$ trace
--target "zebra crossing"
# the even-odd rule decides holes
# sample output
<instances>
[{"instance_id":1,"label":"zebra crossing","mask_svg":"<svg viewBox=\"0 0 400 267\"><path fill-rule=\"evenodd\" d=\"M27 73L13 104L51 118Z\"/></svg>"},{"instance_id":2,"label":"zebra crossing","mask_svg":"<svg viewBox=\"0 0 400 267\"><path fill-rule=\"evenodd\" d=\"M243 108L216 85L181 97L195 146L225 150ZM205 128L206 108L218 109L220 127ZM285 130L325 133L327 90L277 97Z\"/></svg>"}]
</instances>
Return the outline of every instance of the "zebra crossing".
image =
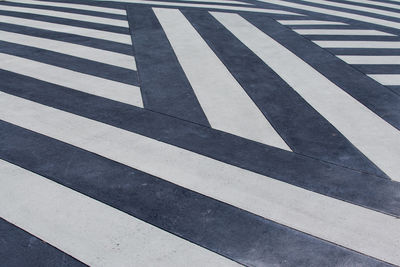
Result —
<instances>
[{"instance_id":1,"label":"zebra crossing","mask_svg":"<svg viewBox=\"0 0 400 267\"><path fill-rule=\"evenodd\" d=\"M315 43L331 51L346 63L350 64L381 84L388 87L396 93L399 94L399 76L398 71L400 63L393 54L399 52L392 50L397 48L398 34L393 34L379 30L353 29L328 29L323 27L322 24L315 24L315 27L303 29L293 29L298 33L304 35ZM347 18L392 28L399 29L399 19L398 12L400 5L378 1L343 1L346 3L331 1L302 1L301 4L284 2L279 0L274 2L268 1L270 3L299 8L309 11L319 12L339 17ZM385 35L393 37L391 39L383 40L365 39L365 36L370 36L375 39ZM343 11L326 9L326 7L342 8ZM317 4L318 7L311 5L306 5L309 3ZM381 8L389 8L394 11L387 10ZM374 18L379 15L383 18ZM349 34L348 38L344 37Z\"/></svg>"},{"instance_id":2,"label":"zebra crossing","mask_svg":"<svg viewBox=\"0 0 400 267\"><path fill-rule=\"evenodd\" d=\"M317 29L323 24L317 24L315 29L310 28L304 29L294 29L294 31L308 38L318 45L331 51L339 58L345 62L353 66L383 85L388 86L393 86L400 85L396 80L399 78L398 71L400 65L399 56L396 56L397 51L392 50L399 48L398 43L398 38L393 34L375 30L349 29ZM384 41L361 41L365 36L371 36L375 37L382 36L393 36L395 39ZM346 36L349 35L349 39L343 38L332 40L332 36ZM356 36L360 36L360 40L357 40ZM365 55L365 49L369 49ZM328 35L325 40L323 36ZM399 91L393 90L397 93Z\"/></svg>"},{"instance_id":3,"label":"zebra crossing","mask_svg":"<svg viewBox=\"0 0 400 267\"><path fill-rule=\"evenodd\" d=\"M0 2L0 207L0 266L238 266L400 266L400 149L399 16L400 4L395 1L347 0L267 0L253 1L193 0L187 1L123 0L119 1L49 0L8 0Z\"/></svg>"}]
</instances>

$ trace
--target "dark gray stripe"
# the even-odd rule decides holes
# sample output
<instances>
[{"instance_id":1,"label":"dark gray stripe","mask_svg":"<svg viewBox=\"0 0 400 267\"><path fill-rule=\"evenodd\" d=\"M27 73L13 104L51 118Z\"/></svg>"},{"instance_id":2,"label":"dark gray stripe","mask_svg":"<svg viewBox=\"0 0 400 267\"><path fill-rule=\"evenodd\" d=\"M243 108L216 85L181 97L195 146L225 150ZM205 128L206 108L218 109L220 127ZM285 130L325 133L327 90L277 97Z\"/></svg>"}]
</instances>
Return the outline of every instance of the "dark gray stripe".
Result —
<instances>
[{"instance_id":1,"label":"dark gray stripe","mask_svg":"<svg viewBox=\"0 0 400 267\"><path fill-rule=\"evenodd\" d=\"M291 2L310 6L315 7L323 8L327 9L340 11L355 14L357 14L373 18L377 18L387 20L389 21L400 22L400 18L390 17L392 16L387 16L370 12L368 12L360 10L352 9L341 7L329 5L325 5L322 3L317 3L305 2L297 0L291 0ZM341 1L330 0L329 3L330 1L333 5L335 2L339 2ZM356 8L356 3L352 3L346 2L346 4L354 4Z\"/></svg>"},{"instance_id":2,"label":"dark gray stripe","mask_svg":"<svg viewBox=\"0 0 400 267\"><path fill-rule=\"evenodd\" d=\"M129 214L144 221L238 262L250 266L269 266L273 265L286 266L356 266L389 266L389 265L352 251L302 233L221 202L178 186L158 178L56 140L4 122L0 121L0 158L27 169Z\"/></svg>"},{"instance_id":3,"label":"dark gray stripe","mask_svg":"<svg viewBox=\"0 0 400 267\"><path fill-rule=\"evenodd\" d=\"M396 93L400 95L400 86L385 86L387 87Z\"/></svg>"},{"instance_id":4,"label":"dark gray stripe","mask_svg":"<svg viewBox=\"0 0 400 267\"><path fill-rule=\"evenodd\" d=\"M84 9L79 9L79 7L75 8L62 7L54 6L48 6L46 5L46 1L35 1L35 3L39 3L42 5L34 4L30 4L14 2L2 2L2 5L33 8L38 9L49 10L65 12L79 14L109 18L113 19L126 20L126 16L125 15L106 13L107 12L92 11ZM93 6L97 7L96 5ZM81 4L83 3L78 3Z\"/></svg>"},{"instance_id":5,"label":"dark gray stripe","mask_svg":"<svg viewBox=\"0 0 400 267\"><path fill-rule=\"evenodd\" d=\"M359 65L355 64L351 66L353 66L358 69L364 73L369 74L400 74L400 64L394 65L387 65L383 64L377 65L372 64L364 65Z\"/></svg>"},{"instance_id":6,"label":"dark gray stripe","mask_svg":"<svg viewBox=\"0 0 400 267\"><path fill-rule=\"evenodd\" d=\"M169 42L151 7L145 6L132 6L127 9L129 23L131 28L133 45L136 51L136 60L141 86L143 100L145 108L204 125L209 127L210 125L182 68L179 63Z\"/></svg>"},{"instance_id":7,"label":"dark gray stripe","mask_svg":"<svg viewBox=\"0 0 400 267\"><path fill-rule=\"evenodd\" d=\"M25 26L13 25L15 24L0 23L0 30L12 32L34 36L44 38L72 43L110 51L129 55L133 55L133 46L127 44L123 44L106 40L99 39L77 35L45 30L29 27L29 25Z\"/></svg>"},{"instance_id":8,"label":"dark gray stripe","mask_svg":"<svg viewBox=\"0 0 400 267\"><path fill-rule=\"evenodd\" d=\"M372 2L374 2L378 5L372 5L367 3L357 2L338 1L334 1L337 2L348 4L351 4L355 6L355 7L359 6L362 7L366 7L370 8L379 9L383 11L385 10L388 11L395 12L399 12L399 10L397 9L392 8L384 6L379 6L380 2L384 2L389 3L388 1L379 1L375 0ZM389 2L392 4L396 5L396 3L394 2Z\"/></svg>"},{"instance_id":9,"label":"dark gray stripe","mask_svg":"<svg viewBox=\"0 0 400 267\"><path fill-rule=\"evenodd\" d=\"M49 106L133 132L176 146L261 174L316 192L383 212L389 213L400 217L400 183L390 180L313 159L245 139L223 132L161 114L67 88L58 86L6 71L0 71L0 90L18 96Z\"/></svg>"},{"instance_id":10,"label":"dark gray stripe","mask_svg":"<svg viewBox=\"0 0 400 267\"><path fill-rule=\"evenodd\" d=\"M124 27L103 24L91 22L81 21L76 20L72 19L55 17L35 14L31 13L26 13L10 11L5 11L0 9L0 16L1 15L16 17L21 18L34 20L53 23L62 24L72 26L85 28L106 31L116 33L125 34L129 34L129 29ZM1 9L1 1L0 3L0 7Z\"/></svg>"},{"instance_id":11,"label":"dark gray stripe","mask_svg":"<svg viewBox=\"0 0 400 267\"><path fill-rule=\"evenodd\" d=\"M82 0L37 0L39 3L39 1L44 3L48 2L65 3L69 3L82 4L92 6L105 7L117 9L125 9L125 6L127 6L123 3L111 1L102 1Z\"/></svg>"},{"instance_id":12,"label":"dark gray stripe","mask_svg":"<svg viewBox=\"0 0 400 267\"><path fill-rule=\"evenodd\" d=\"M199 11L184 11L185 15L200 34L226 66L281 136L294 152L340 165L378 175L385 176L379 169L360 152L337 130L274 72L268 66L207 12Z\"/></svg>"},{"instance_id":13,"label":"dark gray stripe","mask_svg":"<svg viewBox=\"0 0 400 267\"><path fill-rule=\"evenodd\" d=\"M320 20L326 20L339 22L343 22L355 27L359 27L361 29L371 29L380 30L398 35L400 35L400 29L396 29L391 27L388 27L371 23L364 22L347 18L334 16L321 13L308 11L301 9L293 8L277 5L269 4L265 2L261 2L256 0L247 0L250 2L255 4L260 7L269 8L277 8L281 10L307 15L309 19ZM311 3L296 1L290 1L293 2L305 5L311 5ZM335 9L329 6L325 6L322 8L329 9ZM348 10L349 13L355 13L350 10ZM366 13L361 14L366 16Z\"/></svg>"},{"instance_id":14,"label":"dark gray stripe","mask_svg":"<svg viewBox=\"0 0 400 267\"><path fill-rule=\"evenodd\" d=\"M400 96L368 77L367 76L320 47L266 16L247 14L242 13L241 15L261 30L273 38L326 77L383 119L398 129L400 129Z\"/></svg>"},{"instance_id":15,"label":"dark gray stripe","mask_svg":"<svg viewBox=\"0 0 400 267\"><path fill-rule=\"evenodd\" d=\"M138 81L137 72L132 70L127 69L102 63L80 58L59 53L33 47L0 41L0 52L9 54L48 64L95 76L111 80L129 84L138 86ZM132 62L135 60L132 56Z\"/></svg>"},{"instance_id":16,"label":"dark gray stripe","mask_svg":"<svg viewBox=\"0 0 400 267\"><path fill-rule=\"evenodd\" d=\"M388 0L374 0L374 2L378 3L376 4L383 3L398 4L398 3ZM389 7L388 9L390 9Z\"/></svg>"},{"instance_id":17,"label":"dark gray stripe","mask_svg":"<svg viewBox=\"0 0 400 267\"><path fill-rule=\"evenodd\" d=\"M292 29L347 29L351 30L350 29L354 30L355 29L359 29L359 28L351 26L352 25L284 25ZM305 21L307 21L306 19Z\"/></svg>"},{"instance_id":18,"label":"dark gray stripe","mask_svg":"<svg viewBox=\"0 0 400 267\"><path fill-rule=\"evenodd\" d=\"M324 40L351 41L400 41L400 38L396 36L373 36L345 35L303 35L304 38L315 41L318 40Z\"/></svg>"},{"instance_id":19,"label":"dark gray stripe","mask_svg":"<svg viewBox=\"0 0 400 267\"><path fill-rule=\"evenodd\" d=\"M86 265L52 246L45 242L0 218L0 265L8 267L26 267L30 266L51 267L57 266L58 267L82 267ZM5 129L0 126L3 130Z\"/></svg>"},{"instance_id":20,"label":"dark gray stripe","mask_svg":"<svg viewBox=\"0 0 400 267\"><path fill-rule=\"evenodd\" d=\"M369 48L323 48L337 55L400 55L400 49L396 49L376 48L377 49Z\"/></svg>"}]
</instances>

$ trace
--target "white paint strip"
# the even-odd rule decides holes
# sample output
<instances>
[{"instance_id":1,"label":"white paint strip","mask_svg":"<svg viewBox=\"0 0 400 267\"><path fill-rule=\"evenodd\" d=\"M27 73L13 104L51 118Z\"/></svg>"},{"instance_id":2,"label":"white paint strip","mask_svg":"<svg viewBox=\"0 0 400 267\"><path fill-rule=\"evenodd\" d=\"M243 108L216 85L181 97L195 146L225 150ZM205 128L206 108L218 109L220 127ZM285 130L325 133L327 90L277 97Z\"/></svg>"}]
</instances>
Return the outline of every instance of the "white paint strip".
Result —
<instances>
[{"instance_id":1,"label":"white paint strip","mask_svg":"<svg viewBox=\"0 0 400 267\"><path fill-rule=\"evenodd\" d=\"M200 155L187 150L92 120L0 92L0 119L65 142L156 176L189 189L230 204L266 218L343 246L394 264L400 264L400 220L394 217L316 193ZM13 190L4 190L9 193L4 198L8 201L12 200ZM51 202L58 198L50 196ZM31 201L27 199L27 202L31 208Z\"/></svg>"},{"instance_id":2,"label":"white paint strip","mask_svg":"<svg viewBox=\"0 0 400 267\"><path fill-rule=\"evenodd\" d=\"M386 7L395 9L399 9L400 11L400 6L398 4L394 4L382 2L377 1L363 0L343 0L345 1L357 3L364 4L372 5L380 7Z\"/></svg>"},{"instance_id":3,"label":"white paint strip","mask_svg":"<svg viewBox=\"0 0 400 267\"><path fill-rule=\"evenodd\" d=\"M31 19L27 19L4 15L0 15L0 22L3 23L13 24L23 26L37 28L41 29L72 34L88 37L101 39L114 42L131 45L131 36L128 34L122 34L111 32L86 28L71 26L63 24L53 23L40 21Z\"/></svg>"},{"instance_id":4,"label":"white paint strip","mask_svg":"<svg viewBox=\"0 0 400 267\"><path fill-rule=\"evenodd\" d=\"M400 74L369 74L371 75L367 75L372 78L378 82L384 85L391 86L400 85Z\"/></svg>"},{"instance_id":5,"label":"white paint strip","mask_svg":"<svg viewBox=\"0 0 400 267\"><path fill-rule=\"evenodd\" d=\"M81 10L85 10L99 12L114 14L122 15L126 15L126 11L123 9L110 8L104 7L100 7L92 5L77 4L73 3L55 2L43 1L21 0L7 0L7 2L21 3L25 4L38 5L44 6L61 7L75 9Z\"/></svg>"},{"instance_id":6,"label":"white paint strip","mask_svg":"<svg viewBox=\"0 0 400 267\"><path fill-rule=\"evenodd\" d=\"M213 128L228 132L236 135L291 151L290 149L273 128L268 121L221 61L218 58L179 10L173 9L153 8L154 11L169 40L174 51L191 85L208 120Z\"/></svg>"},{"instance_id":7,"label":"white paint strip","mask_svg":"<svg viewBox=\"0 0 400 267\"><path fill-rule=\"evenodd\" d=\"M308 11L329 15L341 17L348 19L351 19L365 22L383 26L389 27L397 29L400 29L400 23L398 22L390 21L382 19L375 18L363 15L354 14L354 13L340 11L317 7L296 3L278 0L257 0L259 1L282 6L295 8Z\"/></svg>"},{"instance_id":8,"label":"white paint strip","mask_svg":"<svg viewBox=\"0 0 400 267\"><path fill-rule=\"evenodd\" d=\"M208 3L225 4L233 4L250 5L254 5L247 3L238 1L222 0L179 0L177 1L194 2L201 2Z\"/></svg>"},{"instance_id":9,"label":"white paint strip","mask_svg":"<svg viewBox=\"0 0 400 267\"><path fill-rule=\"evenodd\" d=\"M318 20L278 20L279 23L283 25L347 25L346 23L330 21Z\"/></svg>"},{"instance_id":10,"label":"white paint strip","mask_svg":"<svg viewBox=\"0 0 400 267\"><path fill-rule=\"evenodd\" d=\"M354 10L359 11L382 15L390 17L399 18L400 14L396 12L393 12L375 8L361 6L352 4L348 4L336 2L332 2L324 0L304 0L302 1L306 2L325 5L329 6L338 7Z\"/></svg>"},{"instance_id":11,"label":"white paint strip","mask_svg":"<svg viewBox=\"0 0 400 267\"><path fill-rule=\"evenodd\" d=\"M400 0L387 0L385 1L393 2L400 3Z\"/></svg>"},{"instance_id":12,"label":"white paint strip","mask_svg":"<svg viewBox=\"0 0 400 267\"><path fill-rule=\"evenodd\" d=\"M237 14L212 12L212 15L258 56L309 103L315 109L323 116L363 153L373 162L394 180L400 181L400 132L384 120L367 108L290 51Z\"/></svg>"},{"instance_id":13,"label":"white paint strip","mask_svg":"<svg viewBox=\"0 0 400 267\"><path fill-rule=\"evenodd\" d=\"M296 29L292 30L302 35L348 35L355 36L353 35L362 36L395 36L395 35L375 30L368 30L348 29Z\"/></svg>"},{"instance_id":14,"label":"white paint strip","mask_svg":"<svg viewBox=\"0 0 400 267\"><path fill-rule=\"evenodd\" d=\"M162 265L177 266L239 266L230 260L133 217L109 206L31 172L4 161L0 160L0 213L1 217L67 253L90 266L133 266L158 266Z\"/></svg>"},{"instance_id":15,"label":"white paint strip","mask_svg":"<svg viewBox=\"0 0 400 267\"><path fill-rule=\"evenodd\" d=\"M400 65L400 56L370 56L350 55L343 55L341 56L336 56L338 57L344 61L349 64L381 64L396 65Z\"/></svg>"},{"instance_id":16,"label":"white paint strip","mask_svg":"<svg viewBox=\"0 0 400 267\"><path fill-rule=\"evenodd\" d=\"M114 81L90 75L85 74L67 69L11 55L0 53L0 69L2 69L31 77L37 79L77 90L91 94L107 98L117 101L137 106L143 107L140 89L139 87Z\"/></svg>"},{"instance_id":17,"label":"white paint strip","mask_svg":"<svg viewBox=\"0 0 400 267\"><path fill-rule=\"evenodd\" d=\"M174 2L155 1L147 0L113 0L111 1L130 3L138 4L153 5L163 6L184 7L202 8L209 9L218 9L236 11L258 12L259 13L279 14L290 15L294 15L305 16L296 13L275 9L254 8L250 7L232 6L225 6L201 4L184 3ZM104 1L106 0L101 0Z\"/></svg>"},{"instance_id":18,"label":"white paint strip","mask_svg":"<svg viewBox=\"0 0 400 267\"><path fill-rule=\"evenodd\" d=\"M0 10L5 11L21 12L25 13L55 17L68 19L81 21L101 24L117 26L128 28L128 21L124 20L113 19L95 16L87 15L65 12L50 10L31 8L25 7L0 5Z\"/></svg>"},{"instance_id":19,"label":"white paint strip","mask_svg":"<svg viewBox=\"0 0 400 267\"><path fill-rule=\"evenodd\" d=\"M359 48L386 49L400 49L400 42L392 41L313 41L313 42L322 47L327 48Z\"/></svg>"},{"instance_id":20,"label":"white paint strip","mask_svg":"<svg viewBox=\"0 0 400 267\"><path fill-rule=\"evenodd\" d=\"M30 36L28 35L21 34L3 31L0 30L0 40L48 50L60 53L82 58L94 61L116 66L133 70L136 70L136 64L133 56L118 53L104 50L71 43L49 39Z\"/></svg>"}]
</instances>

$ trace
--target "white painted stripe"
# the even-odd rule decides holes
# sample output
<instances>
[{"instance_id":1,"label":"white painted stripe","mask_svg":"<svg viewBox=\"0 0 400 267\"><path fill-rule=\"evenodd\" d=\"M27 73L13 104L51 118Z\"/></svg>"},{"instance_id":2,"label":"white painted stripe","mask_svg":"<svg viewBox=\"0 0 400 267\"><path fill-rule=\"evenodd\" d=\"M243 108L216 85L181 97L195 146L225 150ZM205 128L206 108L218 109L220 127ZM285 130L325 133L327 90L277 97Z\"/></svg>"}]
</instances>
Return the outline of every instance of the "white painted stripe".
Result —
<instances>
[{"instance_id":1,"label":"white painted stripe","mask_svg":"<svg viewBox=\"0 0 400 267\"><path fill-rule=\"evenodd\" d=\"M0 40L43 49L49 50L60 53L78 57L94 61L112 65L133 70L136 70L136 66L135 61L133 56L118 53L71 43L42 38L21 34L3 31L0 30Z\"/></svg>"},{"instance_id":2,"label":"white painted stripe","mask_svg":"<svg viewBox=\"0 0 400 267\"><path fill-rule=\"evenodd\" d=\"M388 123L352 97L290 51L237 14L212 12L213 16L216 18L250 49L257 55L296 91L315 109L323 116L363 153L394 180L400 181L400 132Z\"/></svg>"},{"instance_id":3,"label":"white painted stripe","mask_svg":"<svg viewBox=\"0 0 400 267\"><path fill-rule=\"evenodd\" d=\"M347 35L374 36L395 36L395 35L375 30L369 30L349 29L294 29L294 31L302 35Z\"/></svg>"},{"instance_id":4,"label":"white painted stripe","mask_svg":"<svg viewBox=\"0 0 400 267\"><path fill-rule=\"evenodd\" d=\"M394 4L382 2L366 0L343 0L345 1L358 3L372 5L382 7L386 7L396 9L400 9L400 6L398 4Z\"/></svg>"},{"instance_id":5,"label":"white painted stripe","mask_svg":"<svg viewBox=\"0 0 400 267\"><path fill-rule=\"evenodd\" d=\"M109 206L31 172L4 161L0 159L0 203L0 217L25 230L85 263L91 266L133 266L159 266L160 264L174 266L239 266L230 260L133 217Z\"/></svg>"},{"instance_id":6,"label":"white painted stripe","mask_svg":"<svg viewBox=\"0 0 400 267\"><path fill-rule=\"evenodd\" d=\"M213 128L228 132L246 138L288 150L290 149L271 125L244 90L192 26L190 23L179 10L173 9L153 8L154 11L170 42L173 49L191 85L208 120Z\"/></svg>"},{"instance_id":7,"label":"white painted stripe","mask_svg":"<svg viewBox=\"0 0 400 267\"><path fill-rule=\"evenodd\" d=\"M400 85L400 74L369 74L371 75L367 75L372 78L381 84L391 86Z\"/></svg>"},{"instance_id":8,"label":"white painted stripe","mask_svg":"<svg viewBox=\"0 0 400 267\"><path fill-rule=\"evenodd\" d=\"M259 215L266 218L343 246L395 264L400 264L400 220L391 216L371 210L313 192L197 154L184 149L108 125L0 92L0 119L79 147L134 168L138 169L184 187ZM6 200L12 199L14 190L7 190Z\"/></svg>"},{"instance_id":9,"label":"white painted stripe","mask_svg":"<svg viewBox=\"0 0 400 267\"><path fill-rule=\"evenodd\" d=\"M27 19L4 15L0 15L0 23L7 23L12 24L29 27L37 28L41 29L72 34L88 37L101 39L115 42L120 43L131 45L131 36L128 34L122 34L105 31L85 28L66 25L64 24L53 23L40 21L31 19Z\"/></svg>"},{"instance_id":10,"label":"white painted stripe","mask_svg":"<svg viewBox=\"0 0 400 267\"><path fill-rule=\"evenodd\" d=\"M383 48L390 49L400 49L400 42L390 41L313 41L313 42L322 47L327 48L366 48L379 49Z\"/></svg>"},{"instance_id":11,"label":"white painted stripe","mask_svg":"<svg viewBox=\"0 0 400 267\"><path fill-rule=\"evenodd\" d=\"M318 20L278 20L279 23L285 25L347 25L346 23L330 21Z\"/></svg>"},{"instance_id":12,"label":"white painted stripe","mask_svg":"<svg viewBox=\"0 0 400 267\"><path fill-rule=\"evenodd\" d=\"M117 26L124 27L128 28L128 21L124 20L113 19L95 16L72 13L50 10L23 7L0 5L0 10L5 11L21 12L25 13L55 17L82 21L101 24Z\"/></svg>"},{"instance_id":13,"label":"white painted stripe","mask_svg":"<svg viewBox=\"0 0 400 267\"><path fill-rule=\"evenodd\" d=\"M340 11L317 7L296 3L278 0L257 0L259 1L282 6L295 8L308 11L315 12L323 14L336 16L361 21L378 25L385 26L393 28L400 29L400 23L398 22L390 21L382 19L375 18L363 15L354 14L354 13Z\"/></svg>"},{"instance_id":14,"label":"white painted stripe","mask_svg":"<svg viewBox=\"0 0 400 267\"><path fill-rule=\"evenodd\" d=\"M140 89L139 87L114 81L94 76L81 73L47 64L11 55L0 53L0 69L2 69L31 77L44 81L74 89L91 94L107 98L117 101L141 107L143 106Z\"/></svg>"},{"instance_id":15,"label":"white painted stripe","mask_svg":"<svg viewBox=\"0 0 400 267\"><path fill-rule=\"evenodd\" d=\"M233 4L250 5L254 5L252 4L238 1L222 0L177 0L177 1L194 2L200 2L209 3L226 4Z\"/></svg>"},{"instance_id":16,"label":"white painted stripe","mask_svg":"<svg viewBox=\"0 0 400 267\"><path fill-rule=\"evenodd\" d=\"M201 4L172 2L157 1L145 0L113 0L111 1L130 3L150 5L168 6L179 7L188 7L199 8L214 9L218 9L236 11L258 12L259 13L281 14L288 15L295 15L304 16L299 14L291 12L281 10L277 9L273 9L255 8L251 7L231 6L225 6ZM107 1L103 0L101 1Z\"/></svg>"},{"instance_id":17,"label":"white painted stripe","mask_svg":"<svg viewBox=\"0 0 400 267\"><path fill-rule=\"evenodd\" d=\"M328 6L339 7L353 10L366 12L374 14L378 14L390 17L399 18L400 14L396 12L393 12L379 9L375 8L361 6L352 4L348 4L336 2L332 2L324 0L302 0L302 1L311 3L320 4Z\"/></svg>"},{"instance_id":18,"label":"white painted stripe","mask_svg":"<svg viewBox=\"0 0 400 267\"><path fill-rule=\"evenodd\" d=\"M400 65L400 56L370 56L350 55L343 55L341 56L336 56L338 57L344 61L349 64L383 64L396 65Z\"/></svg>"},{"instance_id":19,"label":"white painted stripe","mask_svg":"<svg viewBox=\"0 0 400 267\"><path fill-rule=\"evenodd\" d=\"M126 11L122 9L111 8L94 6L95 5L88 5L71 3L59 2L40 1L24 0L7 0L7 2L22 3L24 4L39 5L45 6L60 7L75 9L82 10L86 10L100 12L114 14L122 15L126 15Z\"/></svg>"},{"instance_id":20,"label":"white painted stripe","mask_svg":"<svg viewBox=\"0 0 400 267\"><path fill-rule=\"evenodd\" d=\"M400 3L400 0L385 0L388 1L393 2Z\"/></svg>"}]
</instances>

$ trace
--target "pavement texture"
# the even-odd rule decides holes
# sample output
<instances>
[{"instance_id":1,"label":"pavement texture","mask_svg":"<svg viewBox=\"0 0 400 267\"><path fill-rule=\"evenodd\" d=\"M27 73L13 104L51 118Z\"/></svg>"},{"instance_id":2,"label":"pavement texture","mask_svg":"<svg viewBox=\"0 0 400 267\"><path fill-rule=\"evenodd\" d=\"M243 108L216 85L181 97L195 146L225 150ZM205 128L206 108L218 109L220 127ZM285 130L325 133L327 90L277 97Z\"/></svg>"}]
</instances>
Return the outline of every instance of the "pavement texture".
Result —
<instances>
[{"instance_id":1,"label":"pavement texture","mask_svg":"<svg viewBox=\"0 0 400 267\"><path fill-rule=\"evenodd\" d=\"M0 267L95 266L330 266L359 267L400 265L400 0L126 0L116 1L57 0L2 0L0 4Z\"/></svg>"}]
</instances>

